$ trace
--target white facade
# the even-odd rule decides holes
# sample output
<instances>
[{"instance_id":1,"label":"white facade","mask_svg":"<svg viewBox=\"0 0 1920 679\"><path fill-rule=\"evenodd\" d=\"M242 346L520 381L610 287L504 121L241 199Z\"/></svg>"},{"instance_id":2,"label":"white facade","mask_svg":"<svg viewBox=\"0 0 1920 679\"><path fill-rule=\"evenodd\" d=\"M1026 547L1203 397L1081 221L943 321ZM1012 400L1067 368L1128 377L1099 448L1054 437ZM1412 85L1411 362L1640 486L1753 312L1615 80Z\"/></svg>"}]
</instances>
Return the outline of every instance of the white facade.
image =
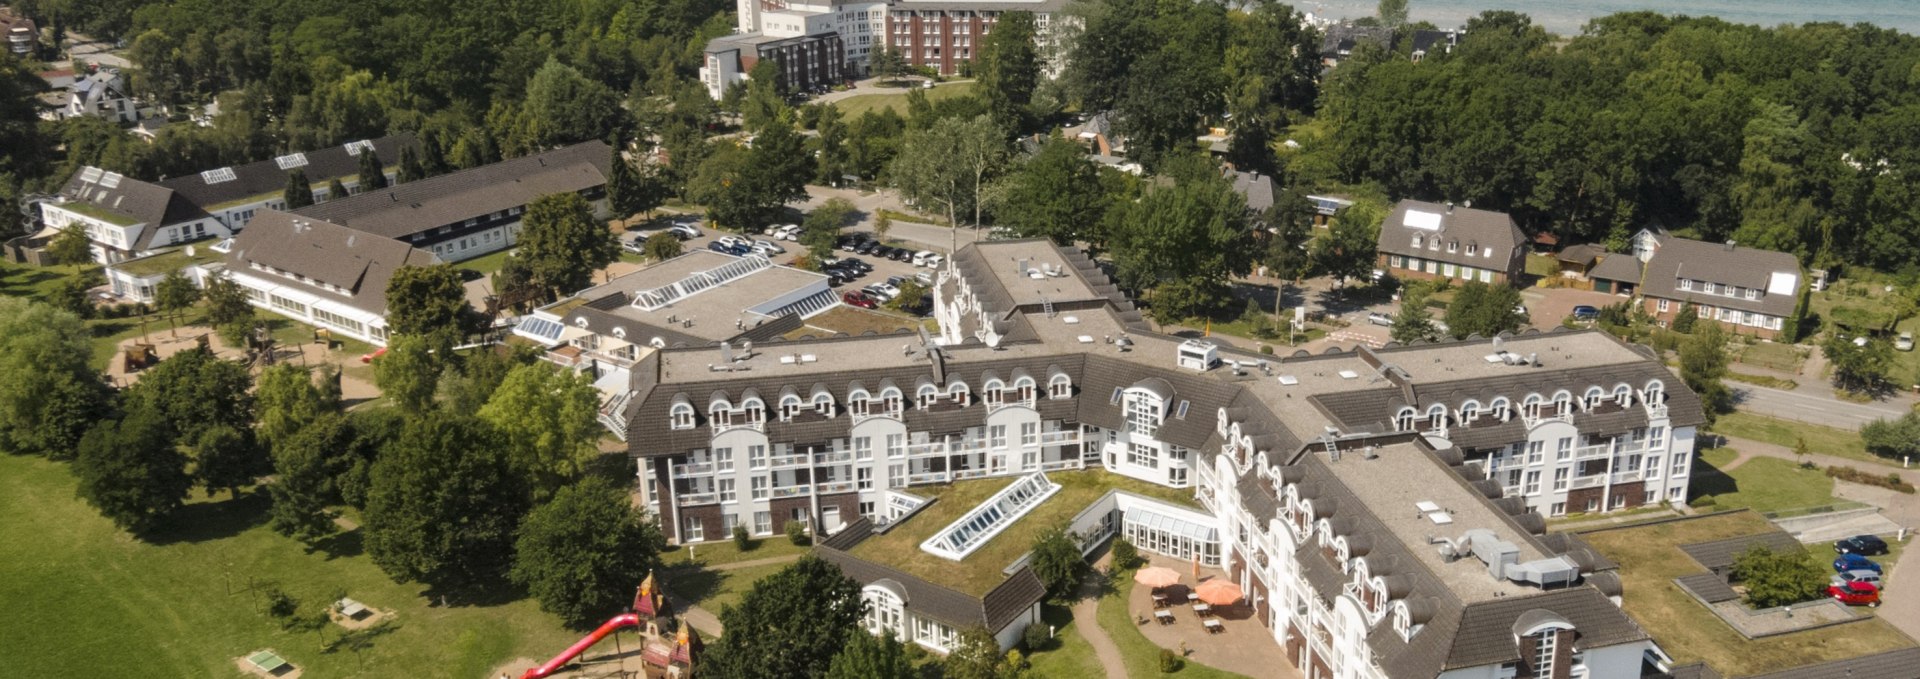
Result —
<instances>
[{"instance_id":1,"label":"white facade","mask_svg":"<svg viewBox=\"0 0 1920 679\"><path fill-rule=\"evenodd\" d=\"M376 345L384 346L387 338L386 320L383 316L357 308L340 301L319 295L293 284L290 274L262 270L228 271L227 276L240 286L250 304L256 307L306 324L327 328L333 333L347 336ZM376 292L383 296L385 291Z\"/></svg>"},{"instance_id":2,"label":"white facade","mask_svg":"<svg viewBox=\"0 0 1920 679\"><path fill-rule=\"evenodd\" d=\"M887 2L828 2L806 1L779 3L766 3L761 0L738 0L736 33L759 33L774 37L794 37L838 33L842 39L847 63L855 74L865 74L872 52L881 48L887 20ZM714 71L717 76L725 77L724 69ZM710 83L710 93L716 90ZM724 93L724 85L717 90Z\"/></svg>"},{"instance_id":3,"label":"white facade","mask_svg":"<svg viewBox=\"0 0 1920 679\"><path fill-rule=\"evenodd\" d=\"M91 241L94 260L102 264L110 264L150 254L161 248L208 238L227 238L233 233L217 220L205 218L172 224L159 225L99 216L103 212L83 203L56 200L40 202L42 221L46 226L64 230L77 228L83 230ZM157 230L143 247L140 242L150 228Z\"/></svg>"}]
</instances>

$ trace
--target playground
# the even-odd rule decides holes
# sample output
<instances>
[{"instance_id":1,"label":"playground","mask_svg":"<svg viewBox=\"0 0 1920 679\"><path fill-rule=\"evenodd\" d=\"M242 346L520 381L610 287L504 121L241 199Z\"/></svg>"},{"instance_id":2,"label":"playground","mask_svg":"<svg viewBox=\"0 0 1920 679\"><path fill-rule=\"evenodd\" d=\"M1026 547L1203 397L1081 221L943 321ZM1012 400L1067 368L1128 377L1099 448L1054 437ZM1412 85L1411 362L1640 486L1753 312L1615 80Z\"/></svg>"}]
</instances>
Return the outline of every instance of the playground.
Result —
<instances>
[{"instance_id":1,"label":"playground","mask_svg":"<svg viewBox=\"0 0 1920 679\"><path fill-rule=\"evenodd\" d=\"M639 586L630 609L610 618L593 631L544 663L535 664L531 659L519 659L502 666L492 675L507 679L549 679L555 677L642 679L682 679L690 676L703 651L703 640L684 619L675 619L675 612L654 576L650 574ZM612 648L595 648L611 638ZM622 646L622 632L631 642Z\"/></svg>"}]
</instances>

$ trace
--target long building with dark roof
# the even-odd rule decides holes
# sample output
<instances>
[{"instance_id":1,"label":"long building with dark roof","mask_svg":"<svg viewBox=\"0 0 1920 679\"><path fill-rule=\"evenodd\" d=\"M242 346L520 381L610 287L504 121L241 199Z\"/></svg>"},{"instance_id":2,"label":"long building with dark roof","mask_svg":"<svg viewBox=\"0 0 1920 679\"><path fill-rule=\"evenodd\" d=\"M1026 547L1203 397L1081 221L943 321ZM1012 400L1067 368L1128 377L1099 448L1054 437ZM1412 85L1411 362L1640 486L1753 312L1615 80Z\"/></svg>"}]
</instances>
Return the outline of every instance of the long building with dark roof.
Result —
<instances>
[{"instance_id":1,"label":"long building with dark roof","mask_svg":"<svg viewBox=\"0 0 1920 679\"><path fill-rule=\"evenodd\" d=\"M1177 338L1152 332L1128 299L1083 252L1038 240L977 242L956 253L933 287L938 332L785 341L767 337L746 351L722 341L637 349L620 418L650 506L676 542L725 539L736 525L765 536L798 519L830 535L862 520L883 526L913 510L896 502L894 490L968 479L1094 468L1194 493L1207 525L1154 528L1130 521L1118 530L1150 552L1224 568L1248 593L1258 618L1308 676L1411 677L1633 676L1668 663L1653 641L1617 607L1620 584L1613 567L1572 536L1546 534L1546 517L1685 499L1696 428L1705 420L1698 400L1648 351L1594 331L1564 331L1277 357L1236 349L1218 340ZM1150 539L1149 529L1177 531L1179 539Z\"/></svg>"}]
</instances>

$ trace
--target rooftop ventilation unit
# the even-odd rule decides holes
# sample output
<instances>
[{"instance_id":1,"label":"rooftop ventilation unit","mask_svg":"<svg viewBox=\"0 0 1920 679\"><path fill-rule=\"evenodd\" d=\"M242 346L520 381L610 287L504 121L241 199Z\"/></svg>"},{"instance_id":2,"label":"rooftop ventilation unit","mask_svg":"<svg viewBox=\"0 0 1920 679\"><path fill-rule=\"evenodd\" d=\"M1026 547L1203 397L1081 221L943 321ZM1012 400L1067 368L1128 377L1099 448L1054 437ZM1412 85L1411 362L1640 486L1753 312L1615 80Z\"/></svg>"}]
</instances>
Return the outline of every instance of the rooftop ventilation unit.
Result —
<instances>
[{"instance_id":1,"label":"rooftop ventilation unit","mask_svg":"<svg viewBox=\"0 0 1920 679\"><path fill-rule=\"evenodd\" d=\"M1199 371L1209 370L1219 365L1218 347L1215 343L1199 340L1186 340L1177 347L1177 365L1183 368Z\"/></svg>"}]
</instances>

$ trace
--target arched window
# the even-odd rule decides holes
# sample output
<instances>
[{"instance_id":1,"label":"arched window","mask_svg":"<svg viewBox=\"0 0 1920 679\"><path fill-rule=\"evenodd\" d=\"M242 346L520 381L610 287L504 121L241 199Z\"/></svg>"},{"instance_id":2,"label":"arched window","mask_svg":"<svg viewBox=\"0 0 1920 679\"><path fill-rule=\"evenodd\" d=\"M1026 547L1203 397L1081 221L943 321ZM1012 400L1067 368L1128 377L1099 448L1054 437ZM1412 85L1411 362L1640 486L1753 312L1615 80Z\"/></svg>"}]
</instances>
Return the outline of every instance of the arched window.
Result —
<instances>
[{"instance_id":1,"label":"arched window","mask_svg":"<svg viewBox=\"0 0 1920 679\"><path fill-rule=\"evenodd\" d=\"M1459 418L1464 423L1470 423L1476 420L1481 412L1481 406L1477 400L1468 400L1460 407Z\"/></svg>"},{"instance_id":2,"label":"arched window","mask_svg":"<svg viewBox=\"0 0 1920 679\"><path fill-rule=\"evenodd\" d=\"M1629 385L1622 383L1616 385L1613 393L1614 399L1619 406L1624 407L1630 406L1632 401L1632 390Z\"/></svg>"},{"instance_id":3,"label":"arched window","mask_svg":"<svg viewBox=\"0 0 1920 679\"><path fill-rule=\"evenodd\" d=\"M1585 409L1592 410L1599 406L1604 397L1604 392L1599 386L1592 386L1586 391L1585 398Z\"/></svg>"},{"instance_id":4,"label":"arched window","mask_svg":"<svg viewBox=\"0 0 1920 679\"><path fill-rule=\"evenodd\" d=\"M1014 389L1016 393L1016 399L1022 402L1031 403L1035 397L1036 384L1033 378L1025 375L1022 375L1014 379Z\"/></svg>"},{"instance_id":5,"label":"arched window","mask_svg":"<svg viewBox=\"0 0 1920 679\"><path fill-rule=\"evenodd\" d=\"M903 405L903 394L896 386L888 385L882 388L880 395L881 404L885 412L895 416L899 416Z\"/></svg>"},{"instance_id":6,"label":"arched window","mask_svg":"<svg viewBox=\"0 0 1920 679\"><path fill-rule=\"evenodd\" d=\"M763 400L756 395L749 394L743 400L740 408L744 411L748 422L756 424L765 422L766 416L766 407Z\"/></svg>"},{"instance_id":7,"label":"arched window","mask_svg":"<svg viewBox=\"0 0 1920 679\"><path fill-rule=\"evenodd\" d=\"M832 394L823 387L815 390L812 395L813 409L819 414L825 417L832 417L834 414L834 404Z\"/></svg>"},{"instance_id":8,"label":"arched window","mask_svg":"<svg viewBox=\"0 0 1920 679\"><path fill-rule=\"evenodd\" d=\"M790 422L797 416L803 407L803 403L796 393L788 393L781 396L780 401L780 419L784 422Z\"/></svg>"},{"instance_id":9,"label":"arched window","mask_svg":"<svg viewBox=\"0 0 1920 679\"><path fill-rule=\"evenodd\" d=\"M1504 396L1494 398L1491 402L1490 407L1491 413L1498 417L1503 423L1511 416L1511 411L1510 401Z\"/></svg>"},{"instance_id":10,"label":"arched window","mask_svg":"<svg viewBox=\"0 0 1920 679\"><path fill-rule=\"evenodd\" d=\"M870 633L877 634L892 632L897 638L906 638L905 602L901 597L883 586L869 586L862 589L862 597L867 605L864 617L865 626Z\"/></svg>"},{"instance_id":11,"label":"arched window","mask_svg":"<svg viewBox=\"0 0 1920 679\"><path fill-rule=\"evenodd\" d=\"M1644 402L1651 405L1664 404L1664 383L1660 380L1656 379L1648 382L1645 388L1645 393L1643 397Z\"/></svg>"},{"instance_id":12,"label":"arched window","mask_svg":"<svg viewBox=\"0 0 1920 679\"><path fill-rule=\"evenodd\" d=\"M1530 418L1537 418L1543 399L1538 393L1527 395L1523 401L1522 411L1525 417Z\"/></svg>"},{"instance_id":13,"label":"arched window","mask_svg":"<svg viewBox=\"0 0 1920 679\"><path fill-rule=\"evenodd\" d=\"M998 406L1003 402L1004 398L1005 384L999 378L991 378L984 383L984 392L983 397L987 405L991 407Z\"/></svg>"},{"instance_id":14,"label":"arched window","mask_svg":"<svg viewBox=\"0 0 1920 679\"><path fill-rule=\"evenodd\" d=\"M860 388L851 389L847 397L849 410L855 417L863 417L868 415L873 401L871 394L865 390Z\"/></svg>"},{"instance_id":15,"label":"arched window","mask_svg":"<svg viewBox=\"0 0 1920 679\"><path fill-rule=\"evenodd\" d=\"M1062 399L1069 398L1072 393L1072 387L1071 378L1063 372L1055 374L1049 378L1049 397L1052 399Z\"/></svg>"},{"instance_id":16,"label":"arched window","mask_svg":"<svg viewBox=\"0 0 1920 679\"><path fill-rule=\"evenodd\" d=\"M1556 392L1553 397L1554 414L1566 414L1570 409L1572 398L1570 392L1564 389Z\"/></svg>"},{"instance_id":17,"label":"arched window","mask_svg":"<svg viewBox=\"0 0 1920 679\"><path fill-rule=\"evenodd\" d=\"M947 395L949 399L963 406L971 405L971 394L970 387L963 381L955 380L949 383Z\"/></svg>"},{"instance_id":18,"label":"arched window","mask_svg":"<svg viewBox=\"0 0 1920 679\"><path fill-rule=\"evenodd\" d=\"M691 404L683 400L677 400L670 408L670 428L675 430L690 429L695 426L695 410Z\"/></svg>"},{"instance_id":19,"label":"arched window","mask_svg":"<svg viewBox=\"0 0 1920 679\"><path fill-rule=\"evenodd\" d=\"M1444 429L1447 423L1446 418L1447 408L1441 404L1434 404L1427 410L1427 427L1428 431L1439 431Z\"/></svg>"},{"instance_id":20,"label":"arched window","mask_svg":"<svg viewBox=\"0 0 1920 679\"><path fill-rule=\"evenodd\" d=\"M1396 416L1395 421L1395 429L1398 431L1412 431L1414 428L1414 421L1417 416L1417 411L1413 408L1409 406L1407 407L1402 407Z\"/></svg>"},{"instance_id":21,"label":"arched window","mask_svg":"<svg viewBox=\"0 0 1920 679\"><path fill-rule=\"evenodd\" d=\"M924 410L934 404L939 396L939 392L937 388L931 384L922 384L919 388L917 394L917 407Z\"/></svg>"}]
</instances>

